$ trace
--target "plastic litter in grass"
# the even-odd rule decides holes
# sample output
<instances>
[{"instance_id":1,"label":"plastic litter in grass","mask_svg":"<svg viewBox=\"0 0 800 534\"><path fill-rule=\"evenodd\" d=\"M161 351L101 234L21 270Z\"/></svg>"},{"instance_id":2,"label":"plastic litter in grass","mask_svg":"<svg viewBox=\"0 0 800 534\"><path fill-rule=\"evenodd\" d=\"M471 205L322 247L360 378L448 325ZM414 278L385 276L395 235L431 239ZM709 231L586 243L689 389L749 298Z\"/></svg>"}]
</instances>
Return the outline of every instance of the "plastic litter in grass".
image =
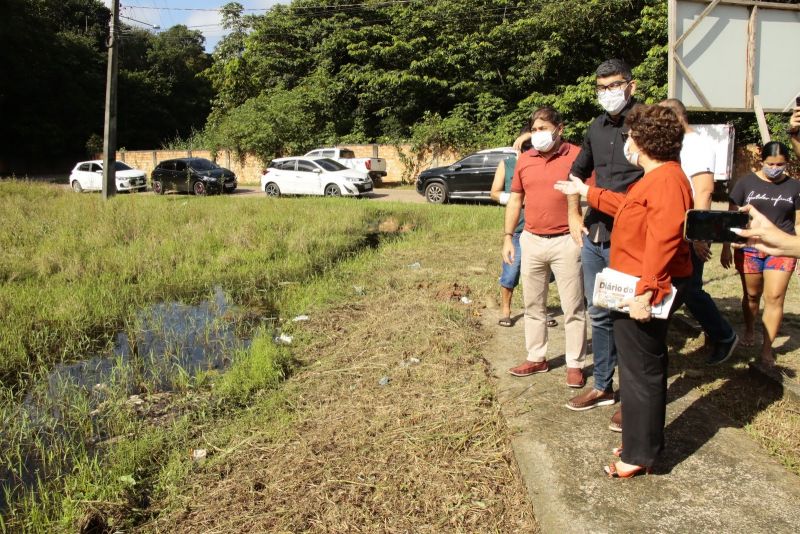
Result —
<instances>
[{"instance_id":1,"label":"plastic litter in grass","mask_svg":"<svg viewBox=\"0 0 800 534\"><path fill-rule=\"evenodd\" d=\"M415 262L413 263L408 265L408 268L413 269L420 269L421 267L421 266L420 262Z\"/></svg>"},{"instance_id":2,"label":"plastic litter in grass","mask_svg":"<svg viewBox=\"0 0 800 534\"><path fill-rule=\"evenodd\" d=\"M292 319L292 322L300 322L307 321L311 318L307 315L298 315Z\"/></svg>"},{"instance_id":3,"label":"plastic litter in grass","mask_svg":"<svg viewBox=\"0 0 800 534\"><path fill-rule=\"evenodd\" d=\"M275 343L276 343L280 345L289 345L291 344L293 340L293 336L283 333L282 333L274 338Z\"/></svg>"},{"instance_id":4,"label":"plastic litter in grass","mask_svg":"<svg viewBox=\"0 0 800 534\"><path fill-rule=\"evenodd\" d=\"M386 386L390 383L391 379L391 378L387 376L382 376L378 383L380 387L381 386Z\"/></svg>"},{"instance_id":5,"label":"plastic litter in grass","mask_svg":"<svg viewBox=\"0 0 800 534\"><path fill-rule=\"evenodd\" d=\"M473 300L466 296L462 296L460 300L462 304L468 305L472 304Z\"/></svg>"},{"instance_id":6,"label":"plastic litter in grass","mask_svg":"<svg viewBox=\"0 0 800 534\"><path fill-rule=\"evenodd\" d=\"M415 357L411 357L410 359L404 360L400 362L400 367L404 368L419 365L421 362L421 360Z\"/></svg>"}]
</instances>

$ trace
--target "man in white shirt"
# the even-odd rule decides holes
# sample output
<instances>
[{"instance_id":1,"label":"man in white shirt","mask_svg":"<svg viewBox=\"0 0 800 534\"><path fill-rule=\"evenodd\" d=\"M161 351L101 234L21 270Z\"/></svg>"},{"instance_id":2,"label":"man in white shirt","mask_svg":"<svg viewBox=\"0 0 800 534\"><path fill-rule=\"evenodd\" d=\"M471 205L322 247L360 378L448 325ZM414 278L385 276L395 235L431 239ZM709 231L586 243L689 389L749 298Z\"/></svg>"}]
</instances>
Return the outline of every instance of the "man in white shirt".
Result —
<instances>
[{"instance_id":1,"label":"man in white shirt","mask_svg":"<svg viewBox=\"0 0 800 534\"><path fill-rule=\"evenodd\" d=\"M738 342L738 337L728 322L723 318L710 295L704 291L702 278L704 264L711 256L710 244L703 242L694 242L692 248L693 276L686 295L685 302L689 310L700 324L709 339L713 344L713 349L707 361L711 365L720 364L729 358ZM668 99L659 104L673 110L681 122L685 131L681 153L681 166L691 183L694 200L694 208L706 210L711 208L711 199L714 188L715 157L713 144L707 139L695 132L689 125L686 108L679 99Z\"/></svg>"}]
</instances>

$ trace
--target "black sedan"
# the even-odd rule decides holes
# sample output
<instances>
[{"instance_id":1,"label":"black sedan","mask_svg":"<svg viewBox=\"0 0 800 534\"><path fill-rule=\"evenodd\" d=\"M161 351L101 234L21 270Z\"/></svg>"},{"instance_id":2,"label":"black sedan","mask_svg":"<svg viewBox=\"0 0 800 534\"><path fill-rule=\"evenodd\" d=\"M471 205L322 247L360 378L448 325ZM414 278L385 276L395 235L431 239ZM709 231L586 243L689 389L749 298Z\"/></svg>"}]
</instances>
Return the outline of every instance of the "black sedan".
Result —
<instances>
[{"instance_id":1,"label":"black sedan","mask_svg":"<svg viewBox=\"0 0 800 534\"><path fill-rule=\"evenodd\" d=\"M484 150L470 155L446 167L431 168L420 173L416 181L416 191L426 198L428 202L440 204L452 199L489 200L491 187L496 169L501 161L516 154L512 148L497 148Z\"/></svg>"},{"instance_id":2,"label":"black sedan","mask_svg":"<svg viewBox=\"0 0 800 534\"><path fill-rule=\"evenodd\" d=\"M172 190L182 192L190 192L196 195L205 195L211 193L231 193L237 188L237 180L235 174L228 169L220 167L208 159L200 158L181 158L161 161L151 173L151 188L157 194L163 194L167 191Z\"/></svg>"}]
</instances>

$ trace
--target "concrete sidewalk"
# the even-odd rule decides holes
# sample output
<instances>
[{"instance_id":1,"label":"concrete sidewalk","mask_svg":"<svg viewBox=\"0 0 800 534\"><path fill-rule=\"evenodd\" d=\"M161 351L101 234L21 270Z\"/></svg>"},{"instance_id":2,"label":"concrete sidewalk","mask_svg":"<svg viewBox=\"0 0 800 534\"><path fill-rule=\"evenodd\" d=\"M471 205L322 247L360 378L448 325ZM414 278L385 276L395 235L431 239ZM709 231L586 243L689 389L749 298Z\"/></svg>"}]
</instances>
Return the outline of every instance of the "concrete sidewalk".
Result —
<instances>
[{"instance_id":1,"label":"concrete sidewalk","mask_svg":"<svg viewBox=\"0 0 800 534\"><path fill-rule=\"evenodd\" d=\"M800 531L800 479L775 462L741 429L702 398L681 375L670 377L666 449L652 475L623 480L607 478L601 467L615 460L610 450L621 444L621 435L606 429L616 406L598 408L584 412L574 412L564 407L567 400L580 391L566 387L563 320L558 316L559 326L550 330L550 372L523 378L510 376L506 370L524 360L524 330L521 318L513 328L496 327L497 318L491 310L484 319L493 335L484 352L498 380L498 397L507 420L514 434L512 444L539 523L544 533L704 532L727 533L794 533ZM587 376L591 377L591 353L587 358ZM590 377L586 387L593 386Z\"/></svg>"}]
</instances>

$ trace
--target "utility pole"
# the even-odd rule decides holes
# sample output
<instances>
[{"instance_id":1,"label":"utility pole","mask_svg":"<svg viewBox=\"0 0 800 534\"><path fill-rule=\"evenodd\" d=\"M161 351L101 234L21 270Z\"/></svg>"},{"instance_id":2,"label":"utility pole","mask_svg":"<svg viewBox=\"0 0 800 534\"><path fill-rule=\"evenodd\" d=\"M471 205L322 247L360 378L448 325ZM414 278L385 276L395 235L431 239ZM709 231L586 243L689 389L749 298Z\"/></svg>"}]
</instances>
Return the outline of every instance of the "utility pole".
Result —
<instances>
[{"instance_id":1,"label":"utility pole","mask_svg":"<svg viewBox=\"0 0 800 534\"><path fill-rule=\"evenodd\" d=\"M112 12L108 44L109 55L108 62L105 106L104 129L103 170L102 197L105 201L116 194L115 173L117 126L117 91L118 69L118 45L119 9L120 4L119 0L113 0L111 8Z\"/></svg>"}]
</instances>

